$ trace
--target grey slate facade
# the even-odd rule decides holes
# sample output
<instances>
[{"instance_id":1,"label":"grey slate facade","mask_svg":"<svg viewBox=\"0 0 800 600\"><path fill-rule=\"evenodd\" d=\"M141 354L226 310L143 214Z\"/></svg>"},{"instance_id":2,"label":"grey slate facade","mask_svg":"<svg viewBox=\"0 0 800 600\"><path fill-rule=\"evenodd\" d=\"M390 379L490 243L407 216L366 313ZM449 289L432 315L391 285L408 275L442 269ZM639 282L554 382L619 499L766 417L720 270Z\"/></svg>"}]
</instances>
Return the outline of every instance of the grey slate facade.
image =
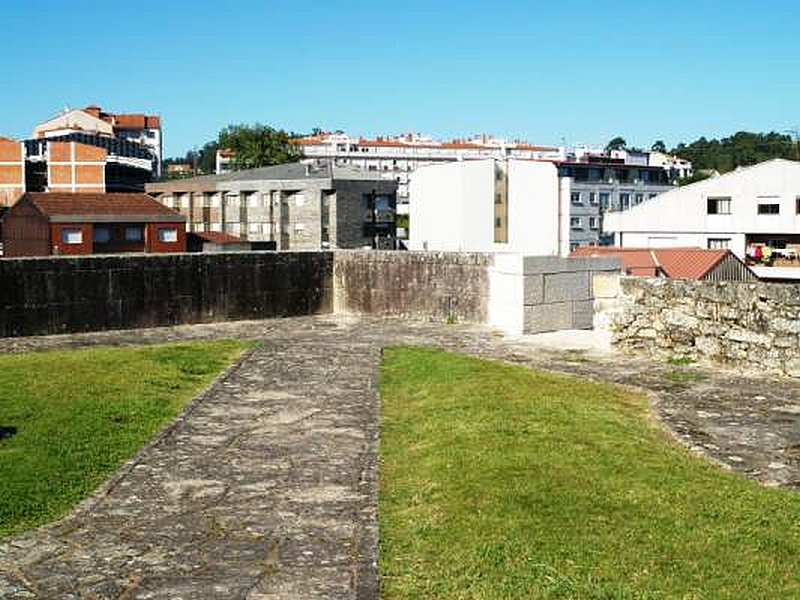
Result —
<instances>
[{"instance_id":1,"label":"grey slate facade","mask_svg":"<svg viewBox=\"0 0 800 600\"><path fill-rule=\"evenodd\" d=\"M613 243L613 237L606 235L603 229L603 219L606 212L625 210L649 200L661 193L674 188L666 171L660 167L610 162L563 162L558 165L559 177L567 177L571 178L570 219L570 249L581 246Z\"/></svg>"},{"instance_id":2,"label":"grey slate facade","mask_svg":"<svg viewBox=\"0 0 800 600\"><path fill-rule=\"evenodd\" d=\"M396 181L380 179L379 174L356 169L326 165L319 167L297 163L149 184L146 191L169 207L187 216L187 230L192 232L217 231L237 236L252 243L254 249L297 250L374 247L393 248L395 239Z\"/></svg>"}]
</instances>

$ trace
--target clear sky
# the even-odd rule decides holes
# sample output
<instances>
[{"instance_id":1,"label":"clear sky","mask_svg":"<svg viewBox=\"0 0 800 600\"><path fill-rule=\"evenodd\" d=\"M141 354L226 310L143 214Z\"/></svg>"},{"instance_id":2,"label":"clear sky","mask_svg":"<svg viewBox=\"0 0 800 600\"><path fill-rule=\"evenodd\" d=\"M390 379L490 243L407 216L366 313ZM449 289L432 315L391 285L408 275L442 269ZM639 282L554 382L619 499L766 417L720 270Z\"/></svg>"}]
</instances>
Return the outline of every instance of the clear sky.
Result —
<instances>
[{"instance_id":1,"label":"clear sky","mask_svg":"<svg viewBox=\"0 0 800 600\"><path fill-rule=\"evenodd\" d=\"M545 144L603 143L620 134L632 145L647 146L661 138L669 145L703 136L719 138L739 130L760 131L798 129L800 121L800 0L590 0L278 0L1 0L4 93L0 94L0 136L27 137L35 125L66 106L79 107L95 103L110 111L159 113L163 118L166 156L178 155L211 139L227 124L260 122L301 133L317 127L364 135L418 132L444 138L485 132Z\"/></svg>"}]
</instances>

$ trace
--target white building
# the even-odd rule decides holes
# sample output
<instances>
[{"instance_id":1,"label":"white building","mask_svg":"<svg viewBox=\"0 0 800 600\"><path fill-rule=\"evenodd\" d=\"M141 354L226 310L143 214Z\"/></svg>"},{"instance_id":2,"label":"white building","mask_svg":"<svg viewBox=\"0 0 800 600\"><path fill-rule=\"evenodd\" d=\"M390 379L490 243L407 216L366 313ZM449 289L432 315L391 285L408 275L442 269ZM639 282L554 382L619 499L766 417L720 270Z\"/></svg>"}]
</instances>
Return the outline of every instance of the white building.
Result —
<instances>
[{"instance_id":1,"label":"white building","mask_svg":"<svg viewBox=\"0 0 800 600\"><path fill-rule=\"evenodd\" d=\"M464 140L438 141L426 136L411 134L394 137L378 137L374 139L356 138L343 133L324 133L314 136L299 139L292 141L302 148L307 160L330 160L336 165L356 166L369 171L380 172L385 179L395 179L398 185L398 214L409 214L410 174L420 167L446 162L477 159L520 159L563 160L564 148L534 145L520 141L510 141L483 135Z\"/></svg>"},{"instance_id":2,"label":"white building","mask_svg":"<svg viewBox=\"0 0 800 600\"><path fill-rule=\"evenodd\" d=\"M745 259L748 251L756 247L769 248L771 267L790 267L798 265L797 255L800 251L800 163L782 159L774 159L663 193L649 202L633 207L628 211L606 214L605 228L614 233L616 245L626 247L680 247L729 248L740 258ZM755 270L760 276L765 275L757 266Z\"/></svg>"},{"instance_id":3,"label":"white building","mask_svg":"<svg viewBox=\"0 0 800 600\"><path fill-rule=\"evenodd\" d=\"M410 249L437 251L513 252L528 255L567 255L569 251L570 179L559 179L556 166L549 162L487 159L455 162L418 168L411 183L411 192L414 198L410 215Z\"/></svg>"}]
</instances>

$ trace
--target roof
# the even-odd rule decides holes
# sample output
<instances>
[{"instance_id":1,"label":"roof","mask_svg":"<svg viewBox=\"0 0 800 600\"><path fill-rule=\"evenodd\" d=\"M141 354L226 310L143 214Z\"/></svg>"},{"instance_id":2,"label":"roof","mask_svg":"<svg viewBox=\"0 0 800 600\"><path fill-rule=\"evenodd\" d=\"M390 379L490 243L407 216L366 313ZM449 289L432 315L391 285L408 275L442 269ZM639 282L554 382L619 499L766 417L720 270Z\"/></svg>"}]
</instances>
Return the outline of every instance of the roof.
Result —
<instances>
[{"instance_id":1,"label":"roof","mask_svg":"<svg viewBox=\"0 0 800 600\"><path fill-rule=\"evenodd\" d=\"M246 240L223 232L217 232L210 231L206 232L191 232L186 235L198 237L205 241L220 244L246 243Z\"/></svg>"},{"instance_id":2,"label":"roof","mask_svg":"<svg viewBox=\"0 0 800 600\"><path fill-rule=\"evenodd\" d=\"M183 215L166 207L150 196L143 193L68 193L46 192L29 192L24 195L20 201L28 200L44 215L55 221L75 222L80 221L104 221L127 220L134 216L137 221L186 221Z\"/></svg>"},{"instance_id":3,"label":"roof","mask_svg":"<svg viewBox=\"0 0 800 600\"><path fill-rule=\"evenodd\" d=\"M146 189L154 191L171 190L177 185L181 186L198 183L203 184L248 181L281 181L333 179L356 180L372 180L390 181L382 179L380 171L369 171L350 166L332 166L328 165L318 166L295 162L252 169L233 171L216 175L205 175L173 181L146 184Z\"/></svg>"},{"instance_id":4,"label":"roof","mask_svg":"<svg viewBox=\"0 0 800 600\"><path fill-rule=\"evenodd\" d=\"M105 112L97 105L90 105L81 110L84 112L111 124L115 129L145 129L143 128L157 129L161 129L160 117L156 115L147 115L140 113L127 113L117 114Z\"/></svg>"},{"instance_id":5,"label":"roof","mask_svg":"<svg viewBox=\"0 0 800 600\"><path fill-rule=\"evenodd\" d=\"M621 259L626 273L630 275L657 276L660 272L672 278L693 279L702 279L724 259L733 253L727 249L677 248L641 248L595 247L587 246L577 248L570 256L582 257L593 256L616 257Z\"/></svg>"}]
</instances>

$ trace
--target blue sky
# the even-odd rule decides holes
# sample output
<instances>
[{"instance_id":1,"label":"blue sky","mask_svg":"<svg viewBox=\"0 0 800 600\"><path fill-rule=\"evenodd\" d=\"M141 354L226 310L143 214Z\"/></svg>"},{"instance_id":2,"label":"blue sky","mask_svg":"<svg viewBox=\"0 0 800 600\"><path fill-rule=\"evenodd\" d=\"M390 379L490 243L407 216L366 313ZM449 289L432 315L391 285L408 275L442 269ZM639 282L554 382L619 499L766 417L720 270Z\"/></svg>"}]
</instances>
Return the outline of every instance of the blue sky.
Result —
<instances>
[{"instance_id":1,"label":"blue sky","mask_svg":"<svg viewBox=\"0 0 800 600\"><path fill-rule=\"evenodd\" d=\"M260 122L303 133L316 126L367 135L415 131L445 138L485 132L545 144L602 143L620 134L632 145L648 146L658 138L670 145L702 136L719 137L741 130L778 131L800 127L800 2L788 0L675 0L671 2L604 0L563 2L528 0L227 0L223 1L145 0L0 0L3 24L4 76L4 93L0 95L0 135L27 137L34 125L67 105L78 108L94 102L111 111L157 113L163 117L166 155L178 155L213 138L226 124Z\"/></svg>"}]
</instances>

